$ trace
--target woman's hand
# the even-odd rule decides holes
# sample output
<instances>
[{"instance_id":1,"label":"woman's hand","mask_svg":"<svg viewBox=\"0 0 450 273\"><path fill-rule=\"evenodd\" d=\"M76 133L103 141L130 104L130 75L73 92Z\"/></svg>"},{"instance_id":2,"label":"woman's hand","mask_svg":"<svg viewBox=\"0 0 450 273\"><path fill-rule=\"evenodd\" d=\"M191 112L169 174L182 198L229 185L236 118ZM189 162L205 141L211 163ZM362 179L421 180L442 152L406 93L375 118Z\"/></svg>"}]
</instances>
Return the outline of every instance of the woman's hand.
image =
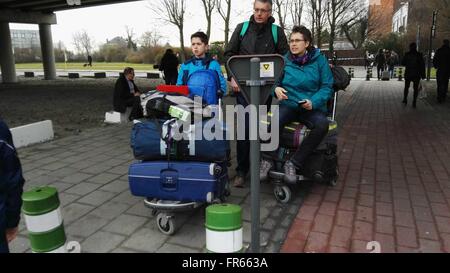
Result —
<instances>
[{"instance_id":1,"label":"woman's hand","mask_svg":"<svg viewBox=\"0 0 450 273\"><path fill-rule=\"evenodd\" d=\"M312 109L312 102L310 100L306 100L306 103L302 104L301 107L309 111L313 110Z\"/></svg>"},{"instance_id":2,"label":"woman's hand","mask_svg":"<svg viewBox=\"0 0 450 273\"><path fill-rule=\"evenodd\" d=\"M276 87L275 92L276 95L278 100L280 100L280 101L288 99L288 97L286 95L287 91L284 88L280 87Z\"/></svg>"}]
</instances>

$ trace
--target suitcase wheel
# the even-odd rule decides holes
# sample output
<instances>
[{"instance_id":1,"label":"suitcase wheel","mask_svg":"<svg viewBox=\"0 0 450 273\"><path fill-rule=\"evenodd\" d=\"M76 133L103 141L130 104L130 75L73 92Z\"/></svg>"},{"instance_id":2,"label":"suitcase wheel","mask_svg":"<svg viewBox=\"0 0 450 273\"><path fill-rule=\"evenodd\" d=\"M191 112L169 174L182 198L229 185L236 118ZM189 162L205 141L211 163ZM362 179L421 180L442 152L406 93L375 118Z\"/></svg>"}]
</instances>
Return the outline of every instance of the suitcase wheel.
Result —
<instances>
[{"instance_id":1,"label":"suitcase wheel","mask_svg":"<svg viewBox=\"0 0 450 273\"><path fill-rule=\"evenodd\" d=\"M156 220L158 228L163 234L168 235L172 235L175 233L176 229L176 225L175 218L172 216L168 215L165 213L158 213Z\"/></svg>"}]
</instances>

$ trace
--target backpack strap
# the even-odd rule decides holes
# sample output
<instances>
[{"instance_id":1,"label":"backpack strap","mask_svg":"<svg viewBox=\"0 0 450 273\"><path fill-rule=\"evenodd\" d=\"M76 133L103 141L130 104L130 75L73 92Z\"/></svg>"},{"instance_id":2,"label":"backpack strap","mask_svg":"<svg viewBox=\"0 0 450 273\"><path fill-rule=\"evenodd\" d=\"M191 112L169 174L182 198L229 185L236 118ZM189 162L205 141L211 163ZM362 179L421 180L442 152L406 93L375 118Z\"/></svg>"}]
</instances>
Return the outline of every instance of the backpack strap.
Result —
<instances>
[{"instance_id":1,"label":"backpack strap","mask_svg":"<svg viewBox=\"0 0 450 273\"><path fill-rule=\"evenodd\" d=\"M276 46L277 46L278 40L278 26L274 24L272 24L272 34L275 45Z\"/></svg>"},{"instance_id":2,"label":"backpack strap","mask_svg":"<svg viewBox=\"0 0 450 273\"><path fill-rule=\"evenodd\" d=\"M271 27L271 29L273 40L276 47L278 43L278 27L276 24L272 24ZM240 34L240 38L242 39L245 35L249 27L250 22L249 21L245 21L243 24Z\"/></svg>"},{"instance_id":3,"label":"backpack strap","mask_svg":"<svg viewBox=\"0 0 450 273\"><path fill-rule=\"evenodd\" d=\"M242 39L245 35L249 27L249 23L250 23L249 21L245 21L243 24L240 34L240 38Z\"/></svg>"}]
</instances>

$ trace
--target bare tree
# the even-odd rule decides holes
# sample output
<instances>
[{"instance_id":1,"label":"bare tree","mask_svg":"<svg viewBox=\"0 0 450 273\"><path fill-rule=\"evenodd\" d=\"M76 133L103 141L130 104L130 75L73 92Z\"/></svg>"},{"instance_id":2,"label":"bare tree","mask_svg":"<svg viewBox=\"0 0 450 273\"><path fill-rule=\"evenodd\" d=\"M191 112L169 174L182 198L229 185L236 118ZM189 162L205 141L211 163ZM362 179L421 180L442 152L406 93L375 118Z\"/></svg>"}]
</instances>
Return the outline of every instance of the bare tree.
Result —
<instances>
[{"instance_id":1,"label":"bare tree","mask_svg":"<svg viewBox=\"0 0 450 273\"><path fill-rule=\"evenodd\" d=\"M280 25L280 26L284 31L286 28L286 19L288 12L289 4L290 0L275 0L274 3L275 7L275 11L278 17L278 21Z\"/></svg>"},{"instance_id":2,"label":"bare tree","mask_svg":"<svg viewBox=\"0 0 450 273\"><path fill-rule=\"evenodd\" d=\"M134 36L135 34L133 28L132 28L127 25L125 26L126 34L127 48L134 51L137 51L137 45L134 41Z\"/></svg>"},{"instance_id":3,"label":"bare tree","mask_svg":"<svg viewBox=\"0 0 450 273\"><path fill-rule=\"evenodd\" d=\"M185 17L184 17L186 10L186 0L159 0L158 4L151 3L151 9L159 16L163 16L161 19L166 22L174 25L178 28L181 48L181 52L180 55L183 62L186 58L184 48L184 21Z\"/></svg>"},{"instance_id":4,"label":"bare tree","mask_svg":"<svg viewBox=\"0 0 450 273\"><path fill-rule=\"evenodd\" d=\"M207 22L207 36L210 37L211 31L212 14L215 8L216 2L216 0L201 0L205 11L205 14Z\"/></svg>"},{"instance_id":5,"label":"bare tree","mask_svg":"<svg viewBox=\"0 0 450 273\"><path fill-rule=\"evenodd\" d=\"M149 48L153 48L158 46L161 44L160 42L162 38L165 38L156 30L151 30L153 31L148 31L143 33L140 39L140 43L142 47Z\"/></svg>"},{"instance_id":6,"label":"bare tree","mask_svg":"<svg viewBox=\"0 0 450 273\"><path fill-rule=\"evenodd\" d=\"M326 21L326 4L328 0L309 0L310 9L310 13L312 20L312 29L311 27L312 34L316 39L316 44L318 48L320 48L322 44L322 36L324 28Z\"/></svg>"},{"instance_id":7,"label":"bare tree","mask_svg":"<svg viewBox=\"0 0 450 273\"><path fill-rule=\"evenodd\" d=\"M303 4L302 0L288 0L289 4L288 3L289 9L289 11L291 16L292 22L294 26L298 26L301 25L302 14L303 10Z\"/></svg>"},{"instance_id":8,"label":"bare tree","mask_svg":"<svg viewBox=\"0 0 450 273\"><path fill-rule=\"evenodd\" d=\"M89 36L86 30L82 30L82 31L74 33L73 36L73 43L79 53L85 52L86 56L89 55L92 50L93 46L93 37Z\"/></svg>"},{"instance_id":9,"label":"bare tree","mask_svg":"<svg viewBox=\"0 0 450 273\"><path fill-rule=\"evenodd\" d=\"M329 50L330 52L334 50L334 42L336 38L338 32L342 26L352 26L354 21L356 23L361 16L366 14L367 10L364 4L359 1L349 0L329 0L328 4L326 9L330 32L329 43Z\"/></svg>"},{"instance_id":10,"label":"bare tree","mask_svg":"<svg viewBox=\"0 0 450 273\"><path fill-rule=\"evenodd\" d=\"M231 12L231 4L232 0L217 0L216 4L217 10L224 22L225 27L224 31L225 37L225 45L224 43L225 49L228 45L229 39L230 26ZM223 6L224 2L226 5L225 9Z\"/></svg>"}]
</instances>

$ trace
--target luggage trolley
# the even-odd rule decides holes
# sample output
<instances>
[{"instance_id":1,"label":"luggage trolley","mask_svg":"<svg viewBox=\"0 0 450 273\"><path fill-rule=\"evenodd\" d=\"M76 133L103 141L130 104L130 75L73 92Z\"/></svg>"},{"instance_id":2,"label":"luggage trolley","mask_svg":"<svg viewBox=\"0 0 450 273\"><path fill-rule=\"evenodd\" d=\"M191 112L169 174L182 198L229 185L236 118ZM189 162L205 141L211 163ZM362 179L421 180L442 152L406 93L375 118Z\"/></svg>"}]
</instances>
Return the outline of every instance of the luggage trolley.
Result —
<instances>
[{"instance_id":1,"label":"luggage trolley","mask_svg":"<svg viewBox=\"0 0 450 273\"><path fill-rule=\"evenodd\" d=\"M206 204L215 204L224 202L226 197L230 195L229 180L228 176L229 158L225 161L217 162L183 161L176 161L170 160L168 155L167 160L153 161L140 161L131 165L129 171L129 177L130 189L133 195L144 197L144 205L152 210L151 215L156 216L155 220L158 228L163 234L169 235L173 235L181 225L176 220L176 214L196 209ZM222 123L222 100L219 96L217 105L211 105L213 109L217 109L217 116L213 117ZM170 153L170 147L167 147L166 153ZM190 130L194 130L192 124Z\"/></svg>"}]
</instances>

